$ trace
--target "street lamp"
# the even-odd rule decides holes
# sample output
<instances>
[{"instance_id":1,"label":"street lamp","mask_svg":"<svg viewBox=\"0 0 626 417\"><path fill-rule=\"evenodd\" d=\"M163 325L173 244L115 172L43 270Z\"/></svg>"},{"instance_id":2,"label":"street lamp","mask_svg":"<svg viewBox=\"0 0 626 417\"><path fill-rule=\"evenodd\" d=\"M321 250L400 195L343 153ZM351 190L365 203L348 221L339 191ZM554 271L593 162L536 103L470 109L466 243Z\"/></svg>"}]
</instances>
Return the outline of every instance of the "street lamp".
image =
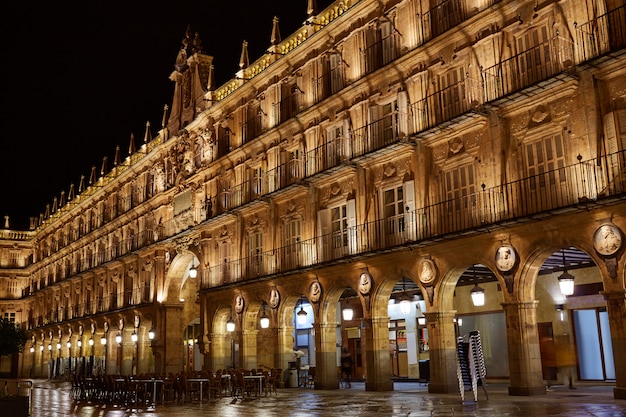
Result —
<instances>
[{"instance_id":1,"label":"street lamp","mask_svg":"<svg viewBox=\"0 0 626 417\"><path fill-rule=\"evenodd\" d=\"M563 261L563 272L558 278L559 286L562 294L566 296L573 295L574 293L574 276L568 273L566 266L565 249L562 249Z\"/></svg>"},{"instance_id":2,"label":"street lamp","mask_svg":"<svg viewBox=\"0 0 626 417\"><path fill-rule=\"evenodd\" d=\"M235 329L235 323L233 319L232 318L232 311L231 314L226 324L226 330L230 333L231 339L231 366L234 370L235 364L235 359L234 340L233 333Z\"/></svg>"},{"instance_id":3,"label":"street lamp","mask_svg":"<svg viewBox=\"0 0 626 417\"><path fill-rule=\"evenodd\" d=\"M266 329L269 327L270 321L270 320L266 313L266 304L267 303L263 302L262 307L262 314L260 320L260 322L261 328Z\"/></svg>"},{"instance_id":4,"label":"street lamp","mask_svg":"<svg viewBox=\"0 0 626 417\"><path fill-rule=\"evenodd\" d=\"M300 302L300 309L297 313L297 323L302 325L307 323L307 313L303 308L303 299L301 295Z\"/></svg>"},{"instance_id":5,"label":"street lamp","mask_svg":"<svg viewBox=\"0 0 626 417\"><path fill-rule=\"evenodd\" d=\"M473 279L474 283L474 287L470 291L470 295L474 306L484 306L485 302L485 292L483 288L478 285L478 281L476 276L476 272L475 265L472 265Z\"/></svg>"},{"instance_id":6,"label":"street lamp","mask_svg":"<svg viewBox=\"0 0 626 417\"><path fill-rule=\"evenodd\" d=\"M100 340L100 343L103 347L103 372L106 376L107 356L107 333L106 330Z\"/></svg>"},{"instance_id":7,"label":"street lamp","mask_svg":"<svg viewBox=\"0 0 626 417\"><path fill-rule=\"evenodd\" d=\"M235 328L235 323L231 316L230 316L226 324L226 330L230 333L234 332Z\"/></svg>"},{"instance_id":8,"label":"street lamp","mask_svg":"<svg viewBox=\"0 0 626 417\"><path fill-rule=\"evenodd\" d=\"M398 298L400 306L401 313L404 315L408 315L410 313L411 309L411 303L409 295L406 293L405 284L405 279L403 276L402 281L402 292Z\"/></svg>"},{"instance_id":9,"label":"street lamp","mask_svg":"<svg viewBox=\"0 0 626 417\"><path fill-rule=\"evenodd\" d=\"M197 277L198 270L196 266L195 265L195 256L192 261L192 265L189 269L189 277L193 279Z\"/></svg>"}]
</instances>

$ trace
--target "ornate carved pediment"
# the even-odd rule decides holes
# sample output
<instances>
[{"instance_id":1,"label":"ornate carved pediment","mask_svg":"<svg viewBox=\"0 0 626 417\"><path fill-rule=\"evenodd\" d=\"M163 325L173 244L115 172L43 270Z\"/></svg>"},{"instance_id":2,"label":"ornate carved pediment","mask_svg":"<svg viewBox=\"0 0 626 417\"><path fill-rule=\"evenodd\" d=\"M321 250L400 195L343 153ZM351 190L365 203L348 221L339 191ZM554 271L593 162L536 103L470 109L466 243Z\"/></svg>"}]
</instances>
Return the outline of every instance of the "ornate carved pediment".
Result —
<instances>
[{"instance_id":1,"label":"ornate carved pediment","mask_svg":"<svg viewBox=\"0 0 626 417\"><path fill-rule=\"evenodd\" d=\"M188 251L190 246L198 246L198 242L197 239L191 236L184 236L176 240L175 244L176 252L180 254L185 252Z\"/></svg>"}]
</instances>

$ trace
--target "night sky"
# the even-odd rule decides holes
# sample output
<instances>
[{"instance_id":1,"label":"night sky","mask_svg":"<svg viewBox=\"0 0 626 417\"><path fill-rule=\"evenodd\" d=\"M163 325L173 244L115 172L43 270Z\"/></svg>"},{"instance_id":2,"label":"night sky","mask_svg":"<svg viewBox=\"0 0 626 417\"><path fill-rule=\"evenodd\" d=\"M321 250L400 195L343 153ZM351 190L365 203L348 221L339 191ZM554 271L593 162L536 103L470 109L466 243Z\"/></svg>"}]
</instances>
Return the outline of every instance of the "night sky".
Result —
<instances>
[{"instance_id":1,"label":"night sky","mask_svg":"<svg viewBox=\"0 0 626 417\"><path fill-rule=\"evenodd\" d=\"M81 175L88 179L93 165L99 170L106 155L111 169L116 146L120 146L122 159L127 158L131 133L137 148L142 145L146 122L150 121L153 137L160 130L164 104L171 106L174 83L169 80L186 28L190 25L192 33L199 32L205 53L214 57L215 75L218 87L234 76L237 70L243 41L247 40L250 63L258 59L270 45L273 16L278 16L280 31L283 39L295 31L306 20L307 0L223 1L198 1L181 0L162 2L143 1L121 2L83 2L77 6L62 2L5 2L1 7L2 30L1 45L5 59L2 89L2 149L0 155L0 228L4 228L4 215L10 215L10 229L27 231L30 217L38 217L61 191L69 192L71 182L77 191ZM317 0L319 12L329 5L331 1Z\"/></svg>"}]
</instances>

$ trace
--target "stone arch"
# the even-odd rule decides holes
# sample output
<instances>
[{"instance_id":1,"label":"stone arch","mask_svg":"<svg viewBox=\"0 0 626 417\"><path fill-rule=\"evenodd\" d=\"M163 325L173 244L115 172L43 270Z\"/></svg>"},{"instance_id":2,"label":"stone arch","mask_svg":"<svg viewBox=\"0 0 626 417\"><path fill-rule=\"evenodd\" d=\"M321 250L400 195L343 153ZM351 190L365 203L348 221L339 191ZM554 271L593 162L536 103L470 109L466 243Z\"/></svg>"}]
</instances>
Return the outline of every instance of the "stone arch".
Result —
<instances>
[{"instance_id":1,"label":"stone arch","mask_svg":"<svg viewBox=\"0 0 626 417\"><path fill-rule=\"evenodd\" d=\"M163 302L170 303L178 303L181 299L188 301L189 297L181 297L182 293L195 295L190 300L195 303L196 298L195 294L199 287L199 277L192 279L189 276L189 269L192 265L199 266L200 263L195 253L191 251L187 251L176 255L169 266L165 280L165 292Z\"/></svg>"}]
</instances>

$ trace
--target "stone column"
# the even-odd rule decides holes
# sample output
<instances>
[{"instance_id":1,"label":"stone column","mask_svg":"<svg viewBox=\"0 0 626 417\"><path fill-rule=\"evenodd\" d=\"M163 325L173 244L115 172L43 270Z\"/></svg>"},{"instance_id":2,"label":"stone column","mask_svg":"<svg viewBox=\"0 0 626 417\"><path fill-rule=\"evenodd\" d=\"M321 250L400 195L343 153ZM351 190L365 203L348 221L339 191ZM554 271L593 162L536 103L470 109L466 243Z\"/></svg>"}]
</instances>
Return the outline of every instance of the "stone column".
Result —
<instances>
[{"instance_id":1,"label":"stone column","mask_svg":"<svg viewBox=\"0 0 626 417\"><path fill-rule=\"evenodd\" d=\"M366 367L365 367L367 375L365 387L367 391L393 391L393 383L391 379L392 374L391 365L389 358L389 329L388 325L389 321L387 317L378 317L374 318L364 318L365 327L364 332L364 346L361 347L365 352Z\"/></svg>"},{"instance_id":2,"label":"stone column","mask_svg":"<svg viewBox=\"0 0 626 417\"><path fill-rule=\"evenodd\" d=\"M315 350L316 366L315 389L339 389L339 381L337 373L337 322L322 323L314 322L315 338Z\"/></svg>"},{"instance_id":3,"label":"stone column","mask_svg":"<svg viewBox=\"0 0 626 417\"><path fill-rule=\"evenodd\" d=\"M435 311L431 312L424 312L427 322L428 333L429 353L430 382L427 389L431 393L453 393L458 391L458 384L456 358L456 337L454 320L456 313L455 311Z\"/></svg>"},{"instance_id":4,"label":"stone column","mask_svg":"<svg viewBox=\"0 0 626 417\"><path fill-rule=\"evenodd\" d=\"M537 301L527 301L529 302L507 303L502 304L505 315L509 356L510 380L509 395L528 396L547 393L543 380L540 351L536 317L536 309Z\"/></svg>"},{"instance_id":5,"label":"stone column","mask_svg":"<svg viewBox=\"0 0 626 417\"><path fill-rule=\"evenodd\" d=\"M606 301L609 324L610 328L616 378L616 385L614 388L614 399L626 399L626 310L625 297L626 293L623 289L602 293Z\"/></svg>"},{"instance_id":6,"label":"stone column","mask_svg":"<svg viewBox=\"0 0 626 417\"><path fill-rule=\"evenodd\" d=\"M245 369L257 369L258 365L257 360L257 340L258 330L242 330L242 346L240 346L241 353L242 357L242 367Z\"/></svg>"},{"instance_id":7,"label":"stone column","mask_svg":"<svg viewBox=\"0 0 626 417\"><path fill-rule=\"evenodd\" d=\"M183 371L183 345L181 342L183 325L181 324L182 318L182 305L177 304L175 305L164 305L164 312L162 316L164 339L162 342L163 355L161 359L164 361L163 366L163 372L166 374L171 372L176 373Z\"/></svg>"}]
</instances>

